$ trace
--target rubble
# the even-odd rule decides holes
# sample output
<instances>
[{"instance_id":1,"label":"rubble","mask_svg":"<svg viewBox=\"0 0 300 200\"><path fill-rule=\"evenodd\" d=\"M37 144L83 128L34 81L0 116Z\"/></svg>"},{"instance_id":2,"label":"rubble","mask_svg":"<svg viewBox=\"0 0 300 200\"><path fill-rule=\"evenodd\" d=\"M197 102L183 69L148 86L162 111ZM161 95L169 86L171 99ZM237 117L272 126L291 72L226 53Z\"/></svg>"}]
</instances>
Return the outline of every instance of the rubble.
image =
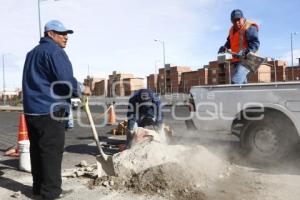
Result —
<instances>
[{"instance_id":1,"label":"rubble","mask_svg":"<svg viewBox=\"0 0 300 200\"><path fill-rule=\"evenodd\" d=\"M21 198L22 193L20 192L22 191L19 191L15 192L15 193L11 195L11 197L16 198Z\"/></svg>"},{"instance_id":2,"label":"rubble","mask_svg":"<svg viewBox=\"0 0 300 200\"><path fill-rule=\"evenodd\" d=\"M180 165L173 163L169 163L147 169L136 174L134 174L130 177L122 177L106 176L95 179L90 182L90 187L101 186L109 189L118 190L130 190L134 192L134 193L152 195L158 195L168 197L171 199L180 199L184 200L189 199L195 199L200 200L205 199L205 196L201 189L195 187L191 181L191 177L188 176L184 170Z\"/></svg>"},{"instance_id":3,"label":"rubble","mask_svg":"<svg viewBox=\"0 0 300 200\"><path fill-rule=\"evenodd\" d=\"M88 165L87 161L83 160L79 163L80 168L81 167L87 167Z\"/></svg>"},{"instance_id":4,"label":"rubble","mask_svg":"<svg viewBox=\"0 0 300 200\"><path fill-rule=\"evenodd\" d=\"M97 175L97 166L98 165L94 164L89 165L86 161L82 161L77 165L77 168L69 169L67 169L63 170L62 175L62 177L70 178L74 178L83 176L90 177L96 177Z\"/></svg>"}]
</instances>

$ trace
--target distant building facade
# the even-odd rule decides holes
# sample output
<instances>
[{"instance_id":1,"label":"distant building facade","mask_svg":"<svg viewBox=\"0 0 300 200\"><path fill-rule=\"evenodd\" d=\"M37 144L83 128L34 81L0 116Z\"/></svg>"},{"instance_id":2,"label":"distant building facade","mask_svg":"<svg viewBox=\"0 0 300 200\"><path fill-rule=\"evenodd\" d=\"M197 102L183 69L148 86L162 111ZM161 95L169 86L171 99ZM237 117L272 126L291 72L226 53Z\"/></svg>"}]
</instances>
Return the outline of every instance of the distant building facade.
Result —
<instances>
[{"instance_id":1,"label":"distant building facade","mask_svg":"<svg viewBox=\"0 0 300 200\"><path fill-rule=\"evenodd\" d=\"M151 75L147 76L147 88L153 90L151 91L157 92L157 84L158 74L149 74Z\"/></svg>"},{"instance_id":2,"label":"distant building facade","mask_svg":"<svg viewBox=\"0 0 300 200\"><path fill-rule=\"evenodd\" d=\"M155 79L154 75L151 77L147 78L147 84L148 88L152 89L152 87L154 91L156 91L161 94L172 93L177 93L182 91L180 91L180 87L181 77L182 73L191 71L191 67L173 65L169 64L165 64L165 68L160 68L156 80L156 87L157 88L153 87L155 83Z\"/></svg>"},{"instance_id":3,"label":"distant building facade","mask_svg":"<svg viewBox=\"0 0 300 200\"><path fill-rule=\"evenodd\" d=\"M144 79L142 78L134 77L134 75L129 73L122 73L114 71L113 74L109 75L109 77L107 85L107 95L108 97L123 96L128 96L134 91L145 87L144 84Z\"/></svg>"},{"instance_id":4,"label":"distant building facade","mask_svg":"<svg viewBox=\"0 0 300 200\"><path fill-rule=\"evenodd\" d=\"M84 85L89 86L91 91L92 95L96 95L99 96L97 95L103 91L99 91L99 89L102 90L98 87L100 86L96 87L97 83L102 82L100 81L105 81L106 79L101 77L87 76L88 77L84 79ZM103 92L105 93L105 89Z\"/></svg>"},{"instance_id":5,"label":"distant building facade","mask_svg":"<svg viewBox=\"0 0 300 200\"><path fill-rule=\"evenodd\" d=\"M107 95L107 79L102 79L104 80L101 80L95 83L94 88L92 94L93 92L93 95L97 96L101 96L106 97Z\"/></svg>"}]
</instances>

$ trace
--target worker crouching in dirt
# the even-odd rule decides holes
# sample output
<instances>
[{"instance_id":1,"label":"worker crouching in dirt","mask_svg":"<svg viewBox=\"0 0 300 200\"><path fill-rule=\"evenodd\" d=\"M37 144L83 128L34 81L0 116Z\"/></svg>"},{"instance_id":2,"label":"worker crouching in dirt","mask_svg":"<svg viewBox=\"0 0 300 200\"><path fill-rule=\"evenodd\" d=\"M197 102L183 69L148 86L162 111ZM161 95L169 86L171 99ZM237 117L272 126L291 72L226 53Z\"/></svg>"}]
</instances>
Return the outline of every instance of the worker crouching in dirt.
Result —
<instances>
[{"instance_id":1,"label":"worker crouching in dirt","mask_svg":"<svg viewBox=\"0 0 300 200\"><path fill-rule=\"evenodd\" d=\"M127 148L130 148L132 141L135 129L138 127L145 127L143 128L151 129L156 131L161 129L163 121L161 110L161 103L159 98L157 94L155 94L152 90L146 89L141 89L136 91L133 96L129 100L128 110L127 114L128 122L126 137L127 135Z\"/></svg>"}]
</instances>

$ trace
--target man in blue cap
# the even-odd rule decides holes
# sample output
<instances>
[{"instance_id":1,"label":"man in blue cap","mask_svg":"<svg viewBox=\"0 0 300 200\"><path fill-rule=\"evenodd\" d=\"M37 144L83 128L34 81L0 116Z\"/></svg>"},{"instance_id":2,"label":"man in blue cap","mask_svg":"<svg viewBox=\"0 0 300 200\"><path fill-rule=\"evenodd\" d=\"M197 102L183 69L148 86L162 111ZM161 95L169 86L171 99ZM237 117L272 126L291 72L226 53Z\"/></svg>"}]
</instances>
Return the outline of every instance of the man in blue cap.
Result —
<instances>
[{"instance_id":1,"label":"man in blue cap","mask_svg":"<svg viewBox=\"0 0 300 200\"><path fill-rule=\"evenodd\" d=\"M157 94L155 94L152 90L148 89L139 89L141 90L137 90L129 100L128 110L127 115L128 120L127 133L127 147L130 148L133 137L134 131L135 128L140 127L147 127L148 125L148 128L153 129L153 127L157 128L161 128L163 121L161 103L159 98Z\"/></svg>"},{"instance_id":2,"label":"man in blue cap","mask_svg":"<svg viewBox=\"0 0 300 200\"><path fill-rule=\"evenodd\" d=\"M236 9L231 12L231 21L233 25L230 29L225 45L220 47L218 53L224 53L227 49L231 49L231 51L235 54L233 57L231 62L234 64L234 73L232 79L232 84L242 84L247 83L247 75L249 71L246 67L241 64L241 59L245 58L249 52L255 53L259 50L260 42L258 36L258 26L255 22L245 19L242 10Z\"/></svg>"},{"instance_id":3,"label":"man in blue cap","mask_svg":"<svg viewBox=\"0 0 300 200\"><path fill-rule=\"evenodd\" d=\"M24 66L22 83L23 91L23 101L24 111L28 128L30 145L31 168L33 179L33 185L32 192L34 197L40 196L46 200L62 198L73 191L62 190L61 166L64 148L65 136L65 125L70 106L69 102L71 97L77 97L83 94L89 94L90 92L88 87L83 88L73 76L73 71L71 63L67 55L63 49L67 46L68 35L74 32L66 28L60 21L53 20L46 23L44 30L44 37L40 39L40 44L38 45L27 54Z\"/></svg>"}]
</instances>

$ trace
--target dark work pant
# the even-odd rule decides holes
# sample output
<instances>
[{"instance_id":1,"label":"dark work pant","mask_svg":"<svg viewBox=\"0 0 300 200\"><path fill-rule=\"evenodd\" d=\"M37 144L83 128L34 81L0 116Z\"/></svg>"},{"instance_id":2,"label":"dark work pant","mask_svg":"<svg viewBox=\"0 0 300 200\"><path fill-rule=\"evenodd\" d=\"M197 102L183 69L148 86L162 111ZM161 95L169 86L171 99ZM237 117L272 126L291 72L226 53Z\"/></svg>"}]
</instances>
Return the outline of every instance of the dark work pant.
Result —
<instances>
[{"instance_id":1,"label":"dark work pant","mask_svg":"<svg viewBox=\"0 0 300 200\"><path fill-rule=\"evenodd\" d=\"M32 172L33 180L33 193L37 194L41 194L44 199L52 199L58 197L62 191L61 187L62 183L61 174L61 167L64 148L65 136L65 127L64 123L53 119L49 115L35 116L26 115L26 120L28 128L30 143L30 151Z\"/></svg>"}]
</instances>

